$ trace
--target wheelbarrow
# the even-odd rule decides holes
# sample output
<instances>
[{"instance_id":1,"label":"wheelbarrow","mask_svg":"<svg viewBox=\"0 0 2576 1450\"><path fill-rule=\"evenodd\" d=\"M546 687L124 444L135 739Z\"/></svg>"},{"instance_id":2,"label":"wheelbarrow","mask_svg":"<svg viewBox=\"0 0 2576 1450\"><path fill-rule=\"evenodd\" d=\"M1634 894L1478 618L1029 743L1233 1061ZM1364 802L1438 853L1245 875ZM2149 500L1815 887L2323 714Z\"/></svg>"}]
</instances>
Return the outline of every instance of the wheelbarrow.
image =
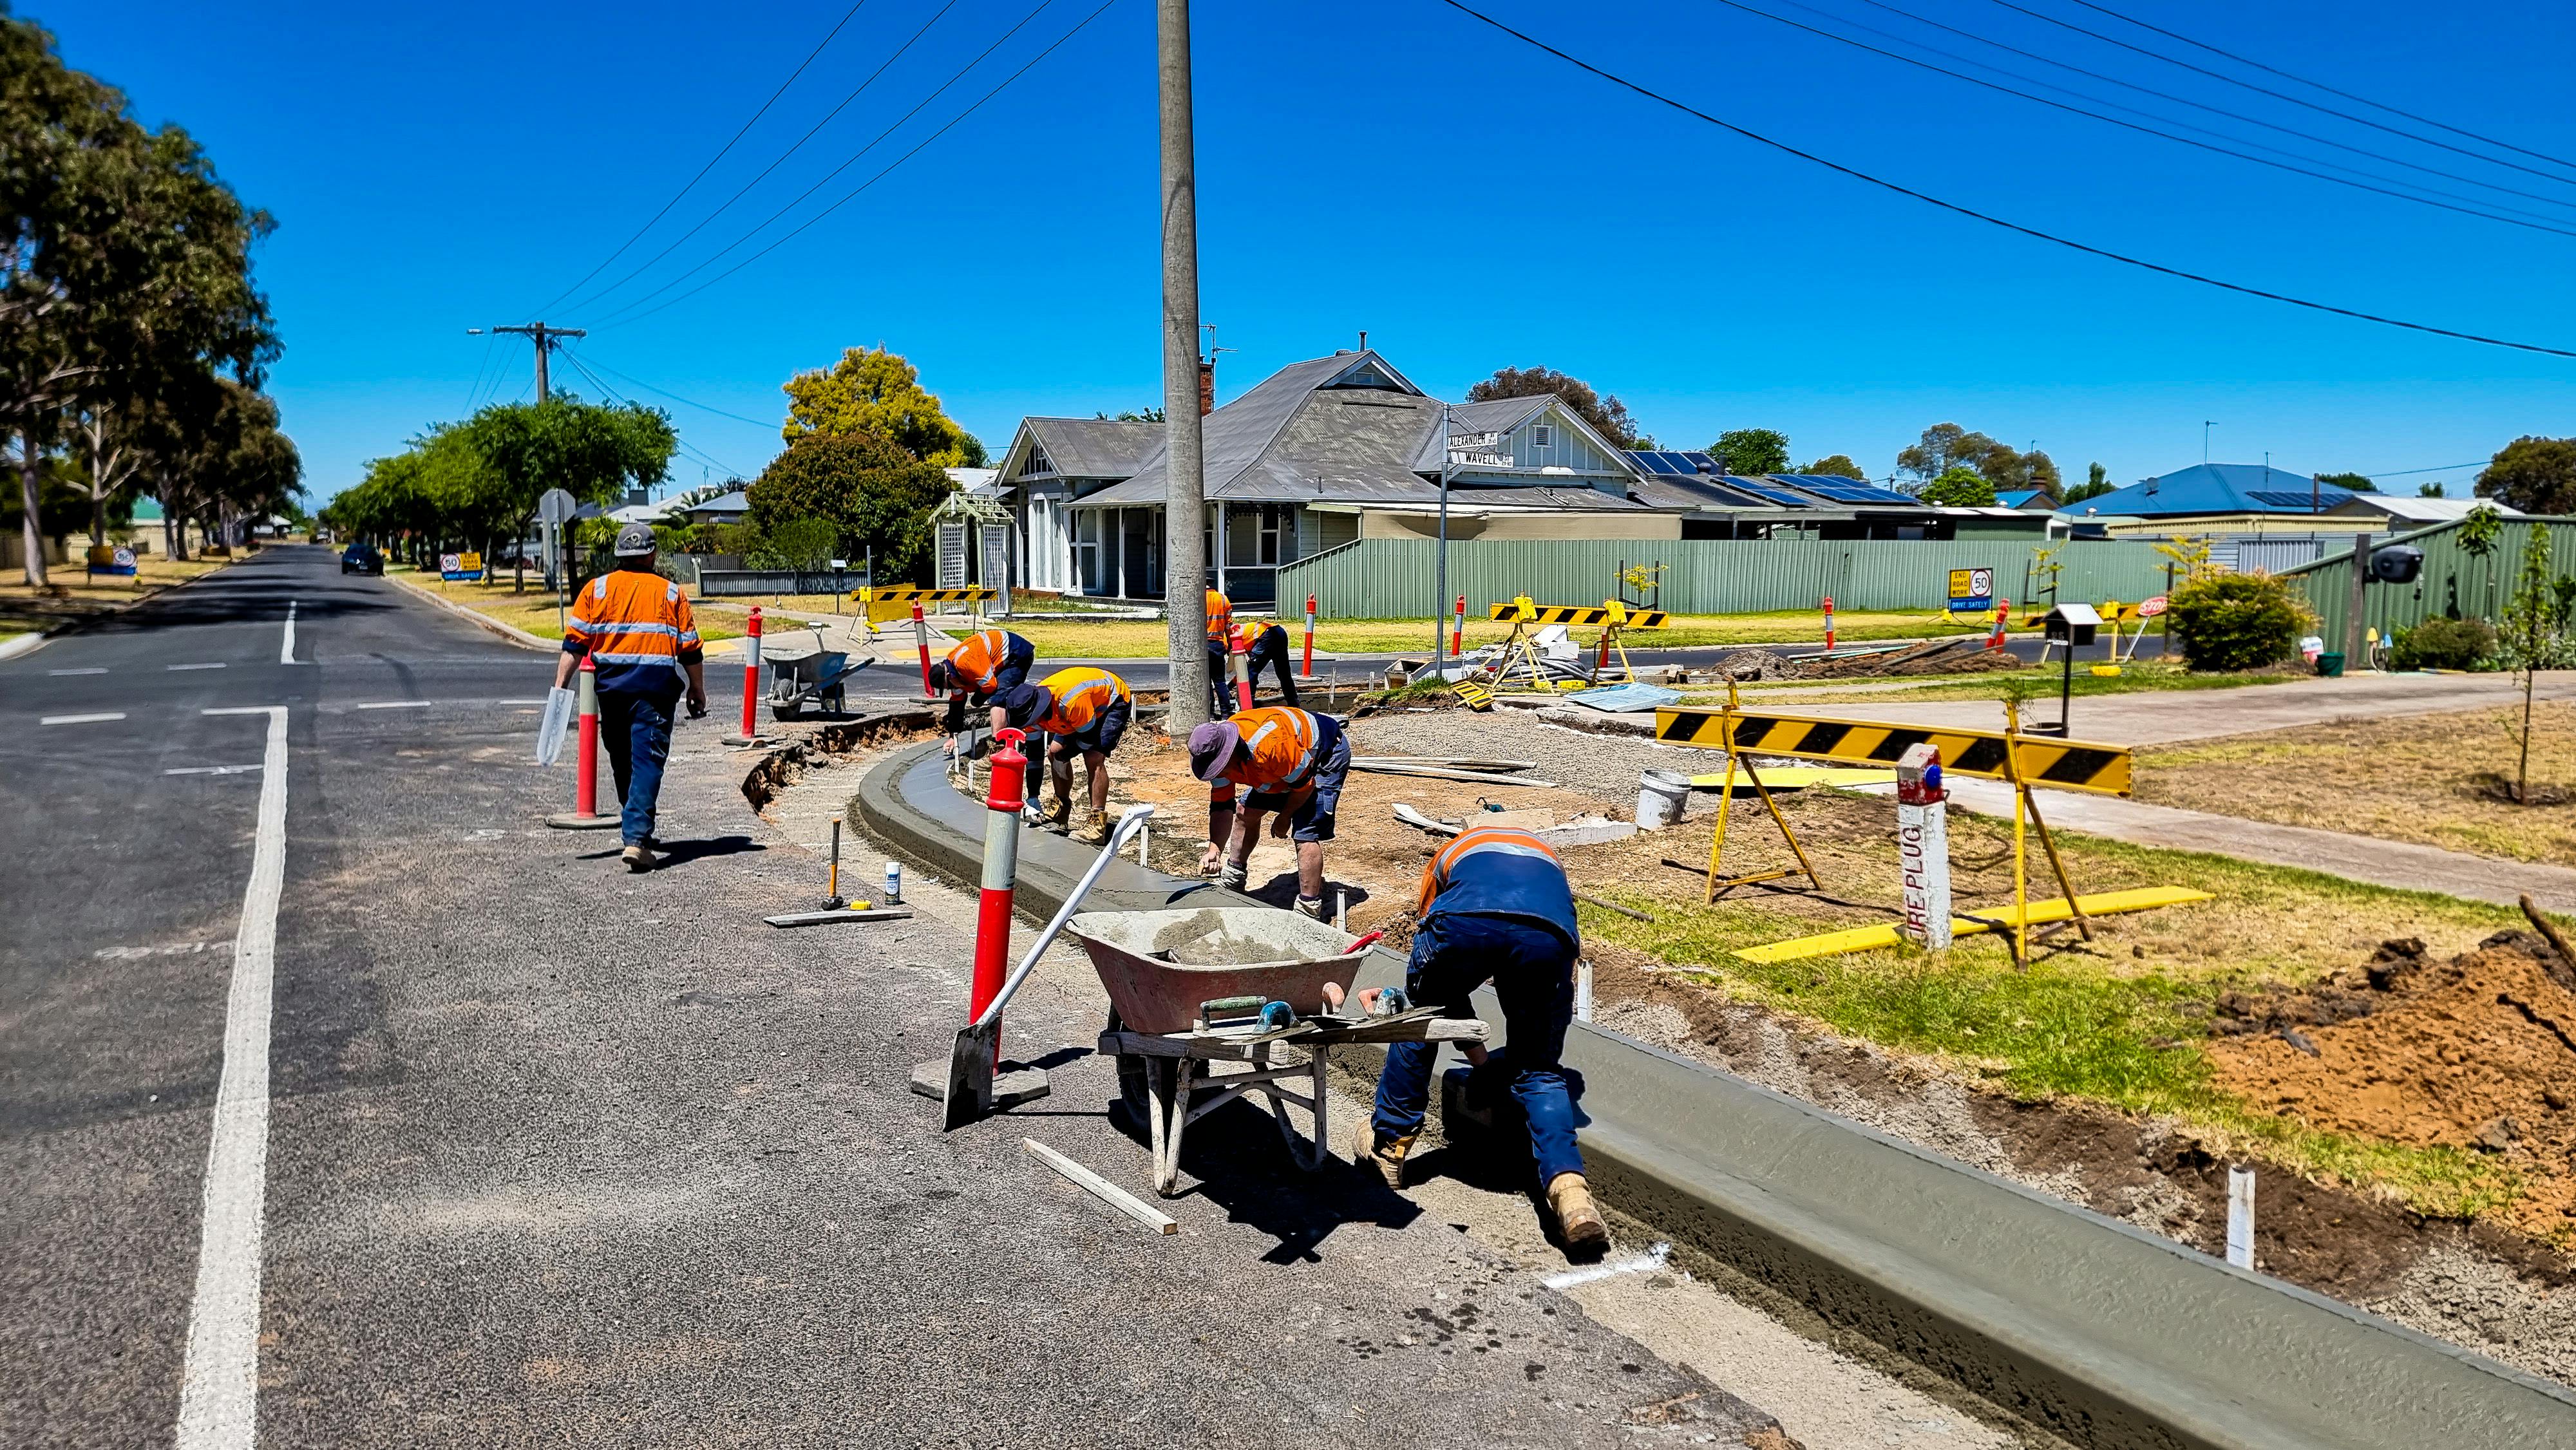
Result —
<instances>
[{"instance_id":1,"label":"wheelbarrow","mask_svg":"<svg viewBox=\"0 0 2576 1450\"><path fill-rule=\"evenodd\" d=\"M762 659L770 674L769 703L773 718L783 720L800 718L808 704L816 704L833 715L846 713L845 678L874 663L874 657L864 657L853 663L846 652L823 649L819 635L811 646L782 637L775 643L763 642Z\"/></svg>"},{"instance_id":2,"label":"wheelbarrow","mask_svg":"<svg viewBox=\"0 0 2576 1450\"><path fill-rule=\"evenodd\" d=\"M1263 1095L1295 1165L1311 1173L1330 1158L1326 1082L1331 1054L1339 1046L1406 1040L1481 1041L1487 1029L1480 1021L1441 1019L1430 1009L1385 1017L1339 1014L1368 942L1298 914L1259 907L1212 907L1189 910L1084 913L1070 920L1066 932L1084 946L1113 1005L1098 1051L1116 1059L1122 1098L1148 1125L1156 1192L1174 1195L1187 1126L1249 1092ZM1311 1122L1311 1133L1301 1133L1292 1106ZM1216 1072L1217 1062L1240 1064L1242 1071Z\"/></svg>"}]
</instances>

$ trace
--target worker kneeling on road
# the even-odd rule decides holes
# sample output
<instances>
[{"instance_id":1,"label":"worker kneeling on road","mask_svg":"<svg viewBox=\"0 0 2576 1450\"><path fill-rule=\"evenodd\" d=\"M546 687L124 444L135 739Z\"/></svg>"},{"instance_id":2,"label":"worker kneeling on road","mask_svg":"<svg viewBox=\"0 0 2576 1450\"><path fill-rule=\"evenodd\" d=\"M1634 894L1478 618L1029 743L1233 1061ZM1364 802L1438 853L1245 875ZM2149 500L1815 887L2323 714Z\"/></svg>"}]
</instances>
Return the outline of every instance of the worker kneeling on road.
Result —
<instances>
[{"instance_id":1,"label":"worker kneeling on road","mask_svg":"<svg viewBox=\"0 0 2576 1450\"><path fill-rule=\"evenodd\" d=\"M1294 838L1297 861L1298 911L1317 920L1323 917L1323 844L1334 838L1334 816L1350 765L1351 751L1341 726L1331 718L1293 707L1262 707L1203 724L1192 731L1188 743L1194 776L1212 784L1208 845L1201 871L1215 871L1226 888L1240 890L1246 885L1249 859L1264 813L1275 813L1272 835ZM1238 807L1237 788L1252 792Z\"/></svg>"},{"instance_id":2,"label":"worker kneeling on road","mask_svg":"<svg viewBox=\"0 0 2576 1450\"><path fill-rule=\"evenodd\" d=\"M951 649L944 659L929 666L931 688L951 693L945 729L953 734L963 729L966 708L991 709L990 728L1003 729L1004 718L996 701L1001 693L1024 685L1036 655L1032 642L997 627L975 632Z\"/></svg>"},{"instance_id":3,"label":"worker kneeling on road","mask_svg":"<svg viewBox=\"0 0 2576 1450\"><path fill-rule=\"evenodd\" d=\"M1104 842L1109 834L1107 758L1119 744L1132 718L1133 696L1123 679L1104 669L1078 665L1055 672L1036 685L1024 685L1002 692L995 701L1011 729L1043 731L1047 738L1045 757L1055 793L1055 809L1047 819L1060 827L1070 823L1073 758L1081 757L1087 774L1089 810L1087 839Z\"/></svg>"},{"instance_id":4,"label":"worker kneeling on road","mask_svg":"<svg viewBox=\"0 0 2576 1450\"><path fill-rule=\"evenodd\" d=\"M670 743L674 709L685 690L690 716L703 717L707 710L701 642L687 598L678 585L654 573L657 542L650 524L631 523L619 530L614 547L618 569L593 579L578 592L570 616L554 684L566 688L585 653L595 662L600 728L622 807L623 861L632 872L652 867L656 802Z\"/></svg>"},{"instance_id":5,"label":"worker kneeling on road","mask_svg":"<svg viewBox=\"0 0 2576 1450\"><path fill-rule=\"evenodd\" d=\"M1446 845L1424 869L1405 992L1416 1005L1439 1005L1450 1017L1472 1017L1471 993L1490 978L1505 1017L1506 1045L1490 1062L1479 1044L1465 1048L1480 1070L1502 1072L1528 1126L1539 1181L1568 1247L1595 1248L1607 1242L1607 1228L1588 1191L1576 1138L1575 1088L1560 1060L1574 1002L1574 966L1581 945L1571 888L1558 857L1543 841L1523 830L1485 825L1467 830ZM1403 1164L1422 1126L1438 1044L1434 1042L1390 1043L1371 1122L1363 1128L1360 1147L1393 1187L1401 1188Z\"/></svg>"}]
</instances>

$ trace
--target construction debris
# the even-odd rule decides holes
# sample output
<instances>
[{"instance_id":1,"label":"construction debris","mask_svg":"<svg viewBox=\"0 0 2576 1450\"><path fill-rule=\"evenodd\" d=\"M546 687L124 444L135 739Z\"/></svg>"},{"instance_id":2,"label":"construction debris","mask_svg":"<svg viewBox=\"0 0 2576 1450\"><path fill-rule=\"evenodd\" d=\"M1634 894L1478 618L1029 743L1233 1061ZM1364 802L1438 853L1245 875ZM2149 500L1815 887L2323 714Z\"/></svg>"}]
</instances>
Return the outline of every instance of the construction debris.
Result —
<instances>
[{"instance_id":1,"label":"construction debris","mask_svg":"<svg viewBox=\"0 0 2576 1450\"><path fill-rule=\"evenodd\" d=\"M1630 683L1574 692L1563 697L1567 703L1602 712L1619 713L1650 712L1659 708L1679 704L1683 696L1675 691L1641 683Z\"/></svg>"},{"instance_id":2,"label":"construction debris","mask_svg":"<svg viewBox=\"0 0 2576 1450\"><path fill-rule=\"evenodd\" d=\"M1032 1139L1023 1138L1023 1147L1041 1162L1099 1199L1165 1236L1177 1235L1178 1227L1176 1221L1060 1152Z\"/></svg>"},{"instance_id":3,"label":"construction debris","mask_svg":"<svg viewBox=\"0 0 2576 1450\"><path fill-rule=\"evenodd\" d=\"M910 907L870 907L865 902L851 908L782 914L765 917L765 923L775 928L792 928L828 924L909 919L915 914Z\"/></svg>"},{"instance_id":4,"label":"construction debris","mask_svg":"<svg viewBox=\"0 0 2576 1450\"><path fill-rule=\"evenodd\" d=\"M1351 763L1351 769L1368 772L1411 776L1486 784L1553 788L1558 784L1554 781L1509 774L1450 769L1442 767L1389 761L1364 760L1355 758Z\"/></svg>"}]
</instances>

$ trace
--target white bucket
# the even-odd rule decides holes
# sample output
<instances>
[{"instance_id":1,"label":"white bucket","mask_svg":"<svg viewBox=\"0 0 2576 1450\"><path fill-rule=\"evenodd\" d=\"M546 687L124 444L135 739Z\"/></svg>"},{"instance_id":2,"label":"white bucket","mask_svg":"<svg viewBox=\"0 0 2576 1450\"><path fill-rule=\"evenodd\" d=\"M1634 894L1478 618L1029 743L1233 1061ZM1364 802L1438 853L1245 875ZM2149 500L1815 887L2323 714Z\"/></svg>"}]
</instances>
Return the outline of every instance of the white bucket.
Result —
<instances>
[{"instance_id":1,"label":"white bucket","mask_svg":"<svg viewBox=\"0 0 2576 1450\"><path fill-rule=\"evenodd\" d=\"M1643 772L1636 813L1636 822L1640 829L1653 830L1676 824L1683 818L1691 786L1690 777L1678 772L1658 769Z\"/></svg>"}]
</instances>

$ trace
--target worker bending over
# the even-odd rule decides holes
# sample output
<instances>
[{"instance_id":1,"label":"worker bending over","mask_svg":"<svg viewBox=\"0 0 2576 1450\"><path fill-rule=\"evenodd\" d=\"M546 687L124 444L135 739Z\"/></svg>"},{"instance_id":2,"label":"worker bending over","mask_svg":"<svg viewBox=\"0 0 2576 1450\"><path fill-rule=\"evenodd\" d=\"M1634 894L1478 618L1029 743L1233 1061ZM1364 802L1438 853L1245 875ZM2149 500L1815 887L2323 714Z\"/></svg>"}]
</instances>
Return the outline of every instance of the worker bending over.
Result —
<instances>
[{"instance_id":1,"label":"worker bending over","mask_svg":"<svg viewBox=\"0 0 2576 1450\"><path fill-rule=\"evenodd\" d=\"M1197 726L1188 742L1194 776L1211 784L1207 851L1201 871L1216 871L1223 886L1239 890L1246 886L1249 858L1265 813L1274 813L1273 837L1293 837L1297 859L1298 911L1312 918L1323 918L1323 844L1334 838L1334 817L1350 766L1350 748L1341 726L1329 717L1292 707L1262 707ZM1251 792L1238 806L1237 788Z\"/></svg>"},{"instance_id":2,"label":"worker bending over","mask_svg":"<svg viewBox=\"0 0 2576 1450\"><path fill-rule=\"evenodd\" d=\"M1046 819L1059 826L1069 825L1072 793L1072 760L1080 755L1087 774L1089 813L1086 839L1102 841L1109 835L1107 758L1119 744L1132 718L1133 696L1123 679L1104 669L1079 665L1055 672L1036 685L1021 685L1002 693L995 702L1011 728L1041 731L1046 735L1045 758L1055 793L1055 808Z\"/></svg>"},{"instance_id":3,"label":"worker bending over","mask_svg":"<svg viewBox=\"0 0 2576 1450\"><path fill-rule=\"evenodd\" d=\"M1472 1017L1471 993L1490 978L1504 1014L1507 1044L1492 1055L1467 1047L1480 1075L1501 1072L1527 1123L1538 1179L1568 1247L1596 1248L1607 1241L1607 1227L1589 1193L1576 1140L1575 1090L1560 1060L1574 1001L1574 968L1580 942L1571 887L1555 852L1527 830L1481 825L1464 831L1436 854L1423 873L1405 992L1416 1005L1439 1005L1449 1017ZM1438 1042L1390 1043L1371 1122L1362 1131L1361 1147L1392 1187L1401 1188L1404 1162L1422 1126Z\"/></svg>"},{"instance_id":4,"label":"worker bending over","mask_svg":"<svg viewBox=\"0 0 2576 1450\"><path fill-rule=\"evenodd\" d=\"M670 744L675 709L685 692L691 717L707 713L701 642L686 594L654 570L658 542L650 524L631 523L621 528L613 545L618 568L591 580L576 593L555 675L556 688L567 687L586 653L595 665L600 727L622 808L623 863L633 872L652 868L657 799Z\"/></svg>"},{"instance_id":5,"label":"worker bending over","mask_svg":"<svg viewBox=\"0 0 2576 1450\"><path fill-rule=\"evenodd\" d=\"M1020 636L997 627L970 634L928 669L931 688L951 694L945 729L952 734L963 729L965 708L991 709L990 726L998 731L1005 720L995 700L1002 692L1023 685L1034 662L1035 646Z\"/></svg>"}]
</instances>

